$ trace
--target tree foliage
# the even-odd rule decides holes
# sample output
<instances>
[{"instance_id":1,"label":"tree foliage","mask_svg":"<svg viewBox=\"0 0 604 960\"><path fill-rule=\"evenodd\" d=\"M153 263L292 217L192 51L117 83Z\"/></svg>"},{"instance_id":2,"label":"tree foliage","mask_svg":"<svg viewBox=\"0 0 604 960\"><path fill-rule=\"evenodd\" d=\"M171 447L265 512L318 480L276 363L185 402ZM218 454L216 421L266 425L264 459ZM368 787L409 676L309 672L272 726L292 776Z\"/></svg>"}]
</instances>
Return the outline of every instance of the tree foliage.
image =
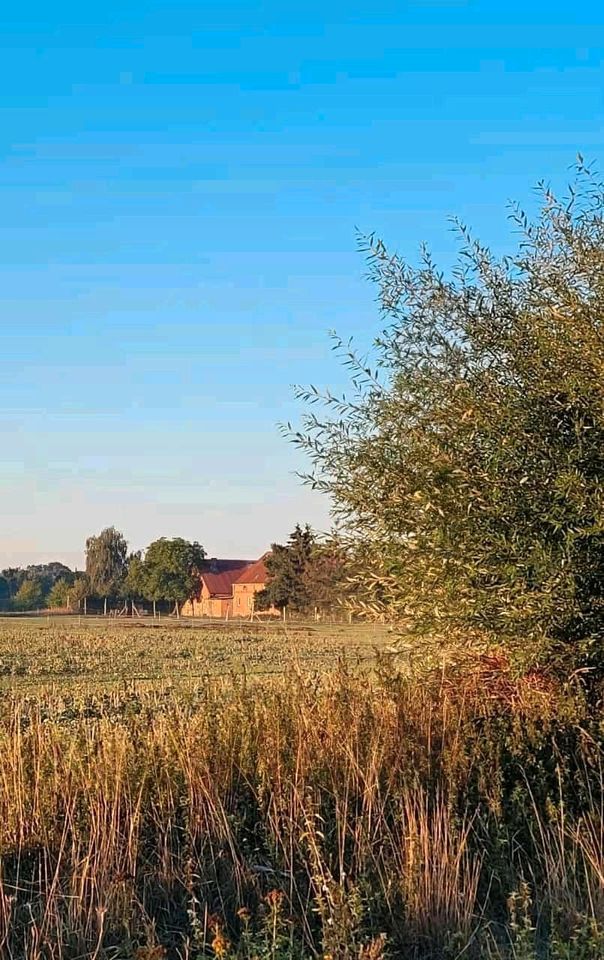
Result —
<instances>
[{"instance_id":1,"label":"tree foliage","mask_svg":"<svg viewBox=\"0 0 604 960\"><path fill-rule=\"evenodd\" d=\"M273 544L265 561L269 577L266 588L256 596L258 609L274 607L281 609L286 608L297 613L309 613L317 609L332 609L346 600L349 587L348 579L350 574L348 554L336 538L322 541L307 523L304 527L298 524L290 535L287 544Z\"/></svg>"},{"instance_id":2,"label":"tree foliage","mask_svg":"<svg viewBox=\"0 0 604 960\"><path fill-rule=\"evenodd\" d=\"M14 597L25 580L37 580L41 585L45 596L59 579L73 579L74 575L68 566L58 561L53 561L45 564L36 564L23 567L6 568L1 575L7 584L9 597Z\"/></svg>"},{"instance_id":3,"label":"tree foliage","mask_svg":"<svg viewBox=\"0 0 604 960\"><path fill-rule=\"evenodd\" d=\"M32 578L23 580L13 600L13 606L16 610L31 611L39 609L44 606L45 594L43 582L38 578Z\"/></svg>"},{"instance_id":4,"label":"tree foliage","mask_svg":"<svg viewBox=\"0 0 604 960\"><path fill-rule=\"evenodd\" d=\"M69 588L69 605L73 611L81 611L84 607L84 602L92 593L88 578L84 575L77 575Z\"/></svg>"},{"instance_id":5,"label":"tree foliage","mask_svg":"<svg viewBox=\"0 0 604 960\"><path fill-rule=\"evenodd\" d=\"M130 555L128 559L127 568L127 573L124 583L124 595L133 600L148 599L154 599L148 596L148 589L145 565L140 551Z\"/></svg>"},{"instance_id":6,"label":"tree foliage","mask_svg":"<svg viewBox=\"0 0 604 960\"><path fill-rule=\"evenodd\" d=\"M363 587L371 586L373 609L409 619L418 629L479 631L535 651L543 640L571 643L589 658L601 648L604 629L604 197L604 186L580 163L576 183L563 201L542 186L543 208L534 223L515 207L511 216L521 236L515 254L499 260L460 226L461 248L458 264L449 276L442 275L426 251L415 268L371 235L363 245L386 321L370 362L358 357L348 344L335 342L351 372L351 395L342 399L310 389L298 392L307 403L323 405L323 414L310 409L294 438L308 453L314 466L308 479L331 496L336 513L356 552L366 558Z\"/></svg>"},{"instance_id":7,"label":"tree foliage","mask_svg":"<svg viewBox=\"0 0 604 960\"><path fill-rule=\"evenodd\" d=\"M344 605L348 606L351 596L351 577L353 573L350 554L335 537L325 541L315 540L309 560L302 572L301 581L307 600L308 610L329 611Z\"/></svg>"},{"instance_id":8,"label":"tree foliage","mask_svg":"<svg viewBox=\"0 0 604 960\"><path fill-rule=\"evenodd\" d=\"M137 577L136 583L143 588L145 597L150 600L164 600L181 603L195 596L199 589L199 575L205 555L203 547L197 542L190 543L182 538L161 538L148 545L143 564L139 569L137 564L133 576Z\"/></svg>"},{"instance_id":9,"label":"tree foliage","mask_svg":"<svg viewBox=\"0 0 604 960\"><path fill-rule=\"evenodd\" d=\"M306 570L310 563L316 541L316 536L308 524L303 527L297 524L285 545L276 543L271 544L271 550L265 561L269 577L266 588L257 595L257 604L260 609L274 607L280 609L287 608L295 612L304 612L310 607L310 599L304 578Z\"/></svg>"},{"instance_id":10,"label":"tree foliage","mask_svg":"<svg viewBox=\"0 0 604 960\"><path fill-rule=\"evenodd\" d=\"M3 579L7 585L9 598L13 597L16 593L22 581L26 579L27 573L26 568L12 567L6 567L1 573Z\"/></svg>"},{"instance_id":11,"label":"tree foliage","mask_svg":"<svg viewBox=\"0 0 604 960\"><path fill-rule=\"evenodd\" d=\"M127 570L127 543L123 535L112 526L103 530L99 535L88 538L86 542L86 573L92 593L99 597L107 598L121 595L123 583Z\"/></svg>"},{"instance_id":12,"label":"tree foliage","mask_svg":"<svg viewBox=\"0 0 604 960\"><path fill-rule=\"evenodd\" d=\"M49 592L47 598L47 605L51 608L67 608L70 598L70 592L73 586L73 579L62 578L57 580Z\"/></svg>"}]
</instances>

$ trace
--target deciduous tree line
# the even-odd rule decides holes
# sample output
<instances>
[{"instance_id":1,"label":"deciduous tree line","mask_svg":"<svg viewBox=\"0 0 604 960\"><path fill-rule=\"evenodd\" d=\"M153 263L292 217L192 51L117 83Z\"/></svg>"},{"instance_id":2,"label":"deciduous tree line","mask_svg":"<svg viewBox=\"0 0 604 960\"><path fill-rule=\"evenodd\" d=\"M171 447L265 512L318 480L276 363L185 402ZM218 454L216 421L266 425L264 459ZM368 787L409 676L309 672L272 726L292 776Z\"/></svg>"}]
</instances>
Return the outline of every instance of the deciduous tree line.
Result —
<instances>
[{"instance_id":1,"label":"deciduous tree line","mask_svg":"<svg viewBox=\"0 0 604 960\"><path fill-rule=\"evenodd\" d=\"M152 602L154 606L159 602L171 603L178 614L180 605L198 593L201 566L206 554L204 548L197 542L190 542L182 538L161 538L152 542L144 552L140 551L128 554L128 544L120 532L112 527L104 530L97 536L90 537L86 543L86 577L81 589L87 589L92 596L103 599L105 614L108 602L123 599Z\"/></svg>"},{"instance_id":2,"label":"deciduous tree line","mask_svg":"<svg viewBox=\"0 0 604 960\"><path fill-rule=\"evenodd\" d=\"M4 569L0 574L0 609L31 610L38 609L50 604L60 606L60 600L64 593L64 588L73 582L75 575L65 564L55 561L47 564L31 565L23 568L11 567Z\"/></svg>"},{"instance_id":3,"label":"deciduous tree line","mask_svg":"<svg viewBox=\"0 0 604 960\"><path fill-rule=\"evenodd\" d=\"M206 553L201 544L178 538L161 538L151 543L145 551L129 552L127 542L122 533L112 526L86 540L86 567L83 573L73 572L65 565L57 562L41 566L6 569L0 576L0 607L31 611L48 607L81 610L85 604L105 612L129 600L137 604L168 605L177 612L183 603L199 594L200 574ZM345 601L349 587L351 570L343 547L335 540L320 539L309 525L297 525L285 544L274 543L265 559L269 577L266 589L257 595L257 609L267 609L273 607L304 615L331 610Z\"/></svg>"},{"instance_id":4,"label":"deciduous tree line","mask_svg":"<svg viewBox=\"0 0 604 960\"><path fill-rule=\"evenodd\" d=\"M105 614L108 607L127 600L169 604L177 608L199 590L199 571L206 552L198 542L191 543L181 538L161 538L151 543L145 552L128 553L128 545L122 533L111 526L86 540L86 568L84 573L73 572L63 564L55 563L41 567L15 568L4 570L0 576L0 602L6 608L17 610L33 610L48 607L81 610L87 600L100 601Z\"/></svg>"}]
</instances>

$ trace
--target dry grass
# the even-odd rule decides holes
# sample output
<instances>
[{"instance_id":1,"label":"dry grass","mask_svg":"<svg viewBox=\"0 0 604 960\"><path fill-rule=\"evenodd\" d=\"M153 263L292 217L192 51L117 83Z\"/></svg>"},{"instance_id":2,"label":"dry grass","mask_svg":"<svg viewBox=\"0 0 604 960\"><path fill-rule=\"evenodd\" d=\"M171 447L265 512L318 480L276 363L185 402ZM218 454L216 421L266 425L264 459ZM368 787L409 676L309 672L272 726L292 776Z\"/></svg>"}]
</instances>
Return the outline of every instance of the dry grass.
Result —
<instances>
[{"instance_id":1,"label":"dry grass","mask_svg":"<svg viewBox=\"0 0 604 960\"><path fill-rule=\"evenodd\" d=\"M579 700L532 685L511 697L509 676L477 698L475 677L437 677L419 685L381 667L367 675L343 666L323 676L293 667L284 676L250 681L244 676L193 678L179 688L157 682L152 689L59 687L9 694L0 705L0 956L11 958L173 958L235 957L260 960L323 957L344 960L457 957L595 960L603 956L604 872L602 726Z\"/></svg>"}]
</instances>

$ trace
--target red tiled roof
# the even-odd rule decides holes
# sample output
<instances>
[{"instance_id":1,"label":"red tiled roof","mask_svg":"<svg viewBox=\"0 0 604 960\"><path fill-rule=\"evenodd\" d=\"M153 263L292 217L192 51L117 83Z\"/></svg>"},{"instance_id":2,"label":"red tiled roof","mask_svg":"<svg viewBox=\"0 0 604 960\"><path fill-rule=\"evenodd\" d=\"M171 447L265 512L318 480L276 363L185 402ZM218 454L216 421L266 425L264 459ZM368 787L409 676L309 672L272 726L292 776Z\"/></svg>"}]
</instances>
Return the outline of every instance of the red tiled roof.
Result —
<instances>
[{"instance_id":1,"label":"red tiled roof","mask_svg":"<svg viewBox=\"0 0 604 960\"><path fill-rule=\"evenodd\" d=\"M265 584L268 579L268 572L264 560L264 556L248 565L237 579L235 583L248 584L252 583L257 584Z\"/></svg>"},{"instance_id":2,"label":"red tiled roof","mask_svg":"<svg viewBox=\"0 0 604 960\"><path fill-rule=\"evenodd\" d=\"M201 578L211 596L224 597L231 597L233 592L233 584L245 569L253 565L250 560L227 560L212 559L204 561L200 573Z\"/></svg>"}]
</instances>

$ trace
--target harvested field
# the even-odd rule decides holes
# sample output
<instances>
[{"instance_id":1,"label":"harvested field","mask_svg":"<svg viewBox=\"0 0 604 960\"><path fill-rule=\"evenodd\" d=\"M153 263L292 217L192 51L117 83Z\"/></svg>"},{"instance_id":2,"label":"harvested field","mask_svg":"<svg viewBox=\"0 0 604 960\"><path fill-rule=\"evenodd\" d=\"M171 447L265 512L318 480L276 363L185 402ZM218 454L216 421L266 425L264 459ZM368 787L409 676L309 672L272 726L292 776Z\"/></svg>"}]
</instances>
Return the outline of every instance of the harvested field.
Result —
<instances>
[{"instance_id":1,"label":"harvested field","mask_svg":"<svg viewBox=\"0 0 604 960\"><path fill-rule=\"evenodd\" d=\"M233 672L261 676L273 676L295 668L305 671L322 671L334 668L341 658L352 666L368 668L375 660L377 651L384 650L390 641L388 631L380 625L332 625L233 622L229 624L188 620L124 621L99 618L59 617L50 615L33 618L0 618L0 685L5 689L30 689L49 684L65 686L81 681L98 688L130 681L145 684L161 681L179 684L217 675L223 677Z\"/></svg>"}]
</instances>

